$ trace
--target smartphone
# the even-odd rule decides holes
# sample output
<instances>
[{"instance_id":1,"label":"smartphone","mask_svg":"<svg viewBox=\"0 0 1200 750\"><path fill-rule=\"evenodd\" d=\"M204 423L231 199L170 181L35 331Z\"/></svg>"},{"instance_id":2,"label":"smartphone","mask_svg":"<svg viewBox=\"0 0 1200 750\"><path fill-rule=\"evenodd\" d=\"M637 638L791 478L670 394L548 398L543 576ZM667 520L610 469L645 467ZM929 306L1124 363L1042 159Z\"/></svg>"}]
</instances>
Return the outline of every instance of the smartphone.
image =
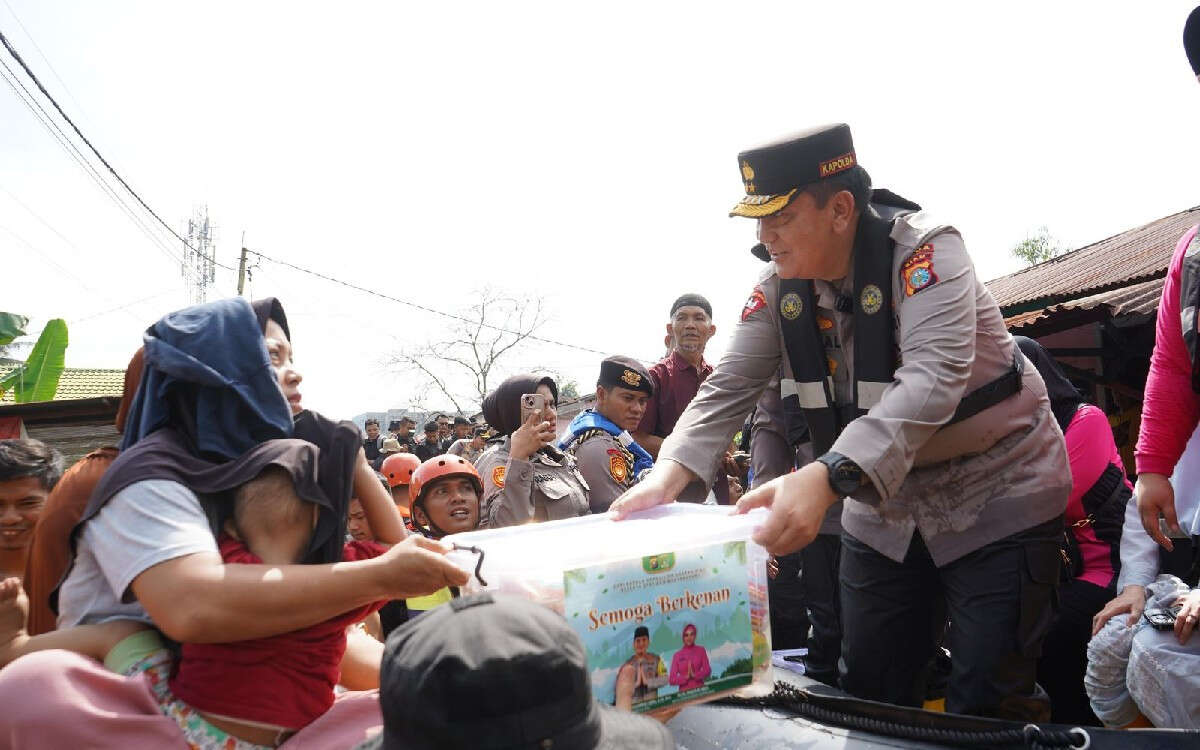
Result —
<instances>
[{"instance_id":1,"label":"smartphone","mask_svg":"<svg viewBox=\"0 0 1200 750\"><path fill-rule=\"evenodd\" d=\"M1156 630L1173 630L1180 608L1179 604L1168 608L1155 607L1146 609L1143 614L1148 623Z\"/></svg>"},{"instance_id":2,"label":"smartphone","mask_svg":"<svg viewBox=\"0 0 1200 750\"><path fill-rule=\"evenodd\" d=\"M530 394L522 394L520 404L520 415L522 424L526 423L535 413L543 422L545 419L545 395L537 393Z\"/></svg>"}]
</instances>

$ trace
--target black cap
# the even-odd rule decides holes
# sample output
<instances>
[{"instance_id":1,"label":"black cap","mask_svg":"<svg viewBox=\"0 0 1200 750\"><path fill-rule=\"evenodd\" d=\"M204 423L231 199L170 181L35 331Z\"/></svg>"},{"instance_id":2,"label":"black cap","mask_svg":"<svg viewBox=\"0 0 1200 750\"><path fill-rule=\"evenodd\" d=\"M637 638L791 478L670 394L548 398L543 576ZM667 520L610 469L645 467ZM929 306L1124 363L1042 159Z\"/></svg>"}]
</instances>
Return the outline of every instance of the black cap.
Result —
<instances>
[{"instance_id":1,"label":"black cap","mask_svg":"<svg viewBox=\"0 0 1200 750\"><path fill-rule=\"evenodd\" d=\"M584 645L561 616L538 604L516 597L484 592L453 600L396 629L387 640L380 673L380 701L384 726L383 734L359 745L359 749L448 750L487 748L536 749L630 748L634 750L667 750L676 746L666 728L653 719L601 705L593 698Z\"/></svg>"},{"instance_id":2,"label":"black cap","mask_svg":"<svg viewBox=\"0 0 1200 750\"><path fill-rule=\"evenodd\" d=\"M652 396L654 392L654 383L645 367L641 363L634 359L622 356L611 356L602 361L597 385L608 388L620 387L643 392Z\"/></svg>"},{"instance_id":3,"label":"black cap","mask_svg":"<svg viewBox=\"0 0 1200 750\"><path fill-rule=\"evenodd\" d=\"M464 417L460 416L456 416L453 421L454 425L468 425L471 423Z\"/></svg>"},{"instance_id":4,"label":"black cap","mask_svg":"<svg viewBox=\"0 0 1200 750\"><path fill-rule=\"evenodd\" d=\"M672 317L679 308L687 306L694 306L703 309L710 318L712 317L712 308L710 303L706 298L701 295L693 293L685 293L676 299L672 305L670 311Z\"/></svg>"},{"instance_id":5,"label":"black cap","mask_svg":"<svg viewBox=\"0 0 1200 750\"><path fill-rule=\"evenodd\" d=\"M1200 7L1196 7L1191 13L1186 21L1183 38L1186 54L1194 74L1200 79Z\"/></svg>"},{"instance_id":6,"label":"black cap","mask_svg":"<svg viewBox=\"0 0 1200 750\"><path fill-rule=\"evenodd\" d=\"M437 432L439 428L439 424L435 421L427 421L424 426L424 430L426 433L433 432Z\"/></svg>"},{"instance_id":7,"label":"black cap","mask_svg":"<svg viewBox=\"0 0 1200 750\"><path fill-rule=\"evenodd\" d=\"M737 157L747 196L731 210L730 216L758 218L773 214L785 208L800 187L834 176L857 165L850 129L846 123L822 126L799 132L783 139L741 152Z\"/></svg>"}]
</instances>

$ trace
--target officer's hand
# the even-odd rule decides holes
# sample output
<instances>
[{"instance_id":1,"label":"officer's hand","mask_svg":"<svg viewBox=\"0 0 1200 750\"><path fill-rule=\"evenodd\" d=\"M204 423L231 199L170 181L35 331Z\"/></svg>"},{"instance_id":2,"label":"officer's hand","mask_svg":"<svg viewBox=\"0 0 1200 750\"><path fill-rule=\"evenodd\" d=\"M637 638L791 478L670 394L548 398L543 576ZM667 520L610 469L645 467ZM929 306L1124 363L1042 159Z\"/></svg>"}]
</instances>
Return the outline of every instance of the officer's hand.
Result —
<instances>
[{"instance_id":1,"label":"officer's hand","mask_svg":"<svg viewBox=\"0 0 1200 750\"><path fill-rule=\"evenodd\" d=\"M1146 596L1144 587L1137 585L1130 585L1125 587L1119 595L1105 605L1093 618L1092 636L1096 635L1111 618L1119 614L1130 613L1126 624L1132 628L1141 616L1145 606Z\"/></svg>"},{"instance_id":2,"label":"officer's hand","mask_svg":"<svg viewBox=\"0 0 1200 750\"><path fill-rule=\"evenodd\" d=\"M624 492L609 508L614 520L622 520L634 512L674 501L679 494L695 476L680 464L670 460L664 460L655 464L651 471L640 481Z\"/></svg>"},{"instance_id":3,"label":"officer's hand","mask_svg":"<svg viewBox=\"0 0 1200 750\"><path fill-rule=\"evenodd\" d=\"M838 499L829 484L827 466L818 462L813 462L794 472L778 478L742 496L737 505L737 513L745 513L757 507L769 507L770 513L766 521L754 534L753 539L775 555L789 554L811 543L819 532L825 513Z\"/></svg>"},{"instance_id":4,"label":"officer's hand","mask_svg":"<svg viewBox=\"0 0 1200 750\"><path fill-rule=\"evenodd\" d=\"M548 421L544 421L539 414L535 412L512 434L510 445L510 456L522 460L526 460L547 444L555 439L554 429Z\"/></svg>"},{"instance_id":5,"label":"officer's hand","mask_svg":"<svg viewBox=\"0 0 1200 750\"><path fill-rule=\"evenodd\" d=\"M776 579L780 571L778 559L775 555L771 555L767 562L767 569L768 577L773 580Z\"/></svg>"},{"instance_id":6,"label":"officer's hand","mask_svg":"<svg viewBox=\"0 0 1200 750\"><path fill-rule=\"evenodd\" d=\"M1181 607L1175 622L1174 631L1179 643L1184 645L1192 634L1200 617L1200 589L1196 589L1178 598L1176 604Z\"/></svg>"},{"instance_id":7,"label":"officer's hand","mask_svg":"<svg viewBox=\"0 0 1200 750\"><path fill-rule=\"evenodd\" d=\"M445 556L449 548L441 543L421 536L413 535L398 544L394 545L374 561L379 567L383 588L391 599L401 599L432 594L447 586L464 586L470 577L467 572L450 562Z\"/></svg>"},{"instance_id":8,"label":"officer's hand","mask_svg":"<svg viewBox=\"0 0 1200 750\"><path fill-rule=\"evenodd\" d=\"M1168 531L1182 536L1175 511L1174 492L1168 478L1162 474L1144 473L1138 476L1135 491L1138 509L1145 530L1158 544L1169 551L1173 549L1173 544L1160 528L1159 519L1160 514L1165 519Z\"/></svg>"}]
</instances>

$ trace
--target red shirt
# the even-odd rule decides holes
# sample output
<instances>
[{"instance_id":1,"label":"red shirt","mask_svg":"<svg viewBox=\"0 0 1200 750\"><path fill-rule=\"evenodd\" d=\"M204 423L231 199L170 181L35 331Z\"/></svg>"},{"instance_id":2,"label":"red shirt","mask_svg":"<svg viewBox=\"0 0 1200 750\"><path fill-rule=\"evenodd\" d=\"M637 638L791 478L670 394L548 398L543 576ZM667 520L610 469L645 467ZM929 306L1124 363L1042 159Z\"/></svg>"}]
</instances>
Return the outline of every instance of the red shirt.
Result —
<instances>
[{"instance_id":1,"label":"red shirt","mask_svg":"<svg viewBox=\"0 0 1200 750\"><path fill-rule=\"evenodd\" d=\"M700 384L713 371L713 367L703 360L699 369L690 364L677 352L672 352L669 356L651 367L650 372L656 383L656 394L650 399L637 431L665 438L672 432L680 416L697 393Z\"/></svg>"},{"instance_id":2,"label":"red shirt","mask_svg":"<svg viewBox=\"0 0 1200 750\"><path fill-rule=\"evenodd\" d=\"M184 644L176 673L170 680L170 688L178 698L199 711L291 729L301 729L326 712L334 702L334 687L340 675L340 663L346 647L345 628L375 612L385 603L381 601L343 614L307 628L276 636L228 643ZM236 564L261 564L261 560L253 554L238 540L223 534L218 541L223 561ZM387 548L377 543L354 541L344 546L343 561L370 559L383 553Z\"/></svg>"},{"instance_id":3,"label":"red shirt","mask_svg":"<svg viewBox=\"0 0 1200 750\"><path fill-rule=\"evenodd\" d=\"M692 365L675 350L669 356L651 367L650 372L656 383L655 395L651 399L636 431L665 438L672 432L680 416L695 396L701 383L712 373L713 367L702 359L699 369ZM713 490L718 501L726 505L729 501L729 491L725 472L718 471Z\"/></svg>"}]
</instances>

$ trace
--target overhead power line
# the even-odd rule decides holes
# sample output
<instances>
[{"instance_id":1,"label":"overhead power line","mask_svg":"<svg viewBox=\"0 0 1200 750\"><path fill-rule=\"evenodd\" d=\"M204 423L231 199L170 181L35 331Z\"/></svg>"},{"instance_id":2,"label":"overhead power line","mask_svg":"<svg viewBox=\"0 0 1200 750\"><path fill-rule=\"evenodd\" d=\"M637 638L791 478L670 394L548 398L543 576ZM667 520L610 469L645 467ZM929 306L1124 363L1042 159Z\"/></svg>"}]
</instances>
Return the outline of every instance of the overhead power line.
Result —
<instances>
[{"instance_id":1,"label":"overhead power line","mask_svg":"<svg viewBox=\"0 0 1200 750\"><path fill-rule=\"evenodd\" d=\"M1 30L0 33L0 42L33 82L44 96L96 157L129 194L161 225L182 244L194 251L198 252L140 196L104 157L66 113L38 78ZM217 265L228 270L237 270L232 268L205 256L206 259L211 260Z\"/></svg>"},{"instance_id":2,"label":"overhead power line","mask_svg":"<svg viewBox=\"0 0 1200 750\"><path fill-rule=\"evenodd\" d=\"M247 249L247 252L252 253L263 260L363 293L403 305L445 318L473 325L477 325L494 331L516 335L544 343L608 357L608 352L566 342L517 331L433 308L414 302L396 297L349 282L285 261L274 258L257 251Z\"/></svg>"},{"instance_id":3,"label":"overhead power line","mask_svg":"<svg viewBox=\"0 0 1200 750\"><path fill-rule=\"evenodd\" d=\"M182 261L174 254L163 240L153 234L152 230L120 196L87 159L74 143L63 131L4 60L0 59L0 75L13 91L15 95L51 137L64 151L100 189L155 246L176 264Z\"/></svg>"}]
</instances>

